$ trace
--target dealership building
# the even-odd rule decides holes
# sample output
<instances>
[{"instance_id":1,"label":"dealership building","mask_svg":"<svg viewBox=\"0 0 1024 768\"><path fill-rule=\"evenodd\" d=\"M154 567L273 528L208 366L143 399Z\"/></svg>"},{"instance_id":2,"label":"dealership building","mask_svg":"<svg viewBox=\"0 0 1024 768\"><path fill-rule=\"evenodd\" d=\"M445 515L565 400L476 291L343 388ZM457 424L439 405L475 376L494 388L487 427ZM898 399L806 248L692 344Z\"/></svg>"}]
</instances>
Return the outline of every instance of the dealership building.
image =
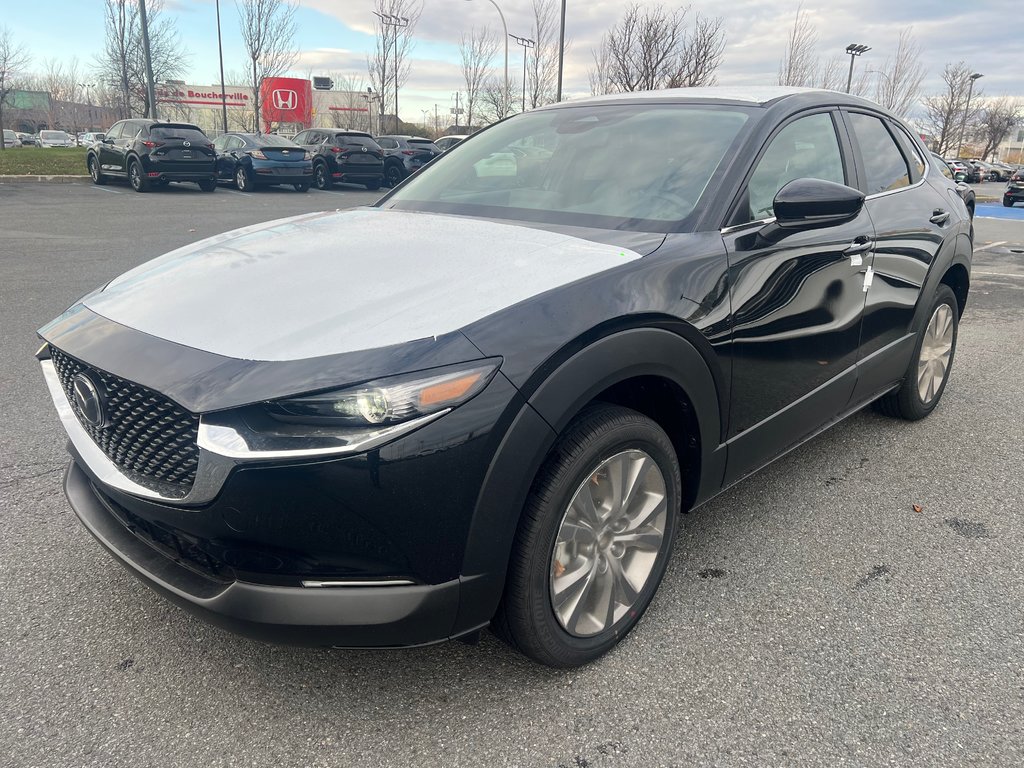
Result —
<instances>
[{"instance_id":1,"label":"dealership building","mask_svg":"<svg viewBox=\"0 0 1024 768\"><path fill-rule=\"evenodd\" d=\"M286 133L313 127L345 128L372 132L377 128L375 116L371 115L370 107L376 100L376 93L313 89L311 81L293 78L268 78L261 89L264 130L276 130ZM222 98L220 85L191 85L183 82L171 81L157 85L156 93L160 119L188 122L198 125L211 136L223 131L223 113L226 109L228 131L253 131L255 98L253 89L245 86L225 86Z\"/></svg>"}]
</instances>

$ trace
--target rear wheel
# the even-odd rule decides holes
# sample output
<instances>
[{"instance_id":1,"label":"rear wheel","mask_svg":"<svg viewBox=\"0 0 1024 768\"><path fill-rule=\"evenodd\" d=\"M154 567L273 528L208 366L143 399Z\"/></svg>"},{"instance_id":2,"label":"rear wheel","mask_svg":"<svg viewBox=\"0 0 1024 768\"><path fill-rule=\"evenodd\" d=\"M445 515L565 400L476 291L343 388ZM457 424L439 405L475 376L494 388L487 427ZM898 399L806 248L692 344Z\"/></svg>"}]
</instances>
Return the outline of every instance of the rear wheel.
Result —
<instances>
[{"instance_id":1,"label":"rear wheel","mask_svg":"<svg viewBox=\"0 0 1024 768\"><path fill-rule=\"evenodd\" d=\"M90 176L94 185L105 185L107 182L107 178L102 174L98 160L95 155L90 155L88 158L87 163Z\"/></svg>"},{"instance_id":2,"label":"rear wheel","mask_svg":"<svg viewBox=\"0 0 1024 768\"><path fill-rule=\"evenodd\" d=\"M937 406L947 383L955 352L959 320L958 305L955 295L949 286L941 284L935 294L928 320L920 332L914 354L902 385L877 401L878 408L883 414L908 420L918 420L928 415Z\"/></svg>"},{"instance_id":3,"label":"rear wheel","mask_svg":"<svg viewBox=\"0 0 1024 768\"><path fill-rule=\"evenodd\" d=\"M235 184L238 190L244 192L250 192L256 187L244 165L239 165L236 170L235 175Z\"/></svg>"},{"instance_id":4,"label":"rear wheel","mask_svg":"<svg viewBox=\"0 0 1024 768\"><path fill-rule=\"evenodd\" d=\"M656 422L637 412L622 407L602 404L583 411L559 438L533 484L516 537L504 596L493 626L496 633L527 656L553 667L571 667L587 663L611 649L635 626L652 599L667 566L678 519L681 494L681 474L671 440Z\"/></svg>"},{"instance_id":5,"label":"rear wheel","mask_svg":"<svg viewBox=\"0 0 1024 768\"><path fill-rule=\"evenodd\" d=\"M137 192L141 193L148 192L150 188L150 183L143 170L139 160L134 159L130 162L129 169L129 181L133 189Z\"/></svg>"},{"instance_id":6,"label":"rear wheel","mask_svg":"<svg viewBox=\"0 0 1024 768\"><path fill-rule=\"evenodd\" d=\"M314 183L318 190L327 190L331 188L332 184L330 173L325 163L320 162L314 166Z\"/></svg>"},{"instance_id":7,"label":"rear wheel","mask_svg":"<svg viewBox=\"0 0 1024 768\"><path fill-rule=\"evenodd\" d=\"M292 185L296 192L305 193L309 191L311 185L307 182L302 183L298 183Z\"/></svg>"},{"instance_id":8,"label":"rear wheel","mask_svg":"<svg viewBox=\"0 0 1024 768\"><path fill-rule=\"evenodd\" d=\"M1002 202L1004 207L1013 207L1014 203L1012 199L1004 197L1003 201Z\"/></svg>"},{"instance_id":9,"label":"rear wheel","mask_svg":"<svg viewBox=\"0 0 1024 768\"><path fill-rule=\"evenodd\" d=\"M397 186L401 182L405 175L401 168L396 164L390 164L385 170L385 185L391 187Z\"/></svg>"},{"instance_id":10,"label":"rear wheel","mask_svg":"<svg viewBox=\"0 0 1024 768\"><path fill-rule=\"evenodd\" d=\"M215 179L205 179L197 182L200 189L204 192L212 192L216 190L217 184Z\"/></svg>"}]
</instances>

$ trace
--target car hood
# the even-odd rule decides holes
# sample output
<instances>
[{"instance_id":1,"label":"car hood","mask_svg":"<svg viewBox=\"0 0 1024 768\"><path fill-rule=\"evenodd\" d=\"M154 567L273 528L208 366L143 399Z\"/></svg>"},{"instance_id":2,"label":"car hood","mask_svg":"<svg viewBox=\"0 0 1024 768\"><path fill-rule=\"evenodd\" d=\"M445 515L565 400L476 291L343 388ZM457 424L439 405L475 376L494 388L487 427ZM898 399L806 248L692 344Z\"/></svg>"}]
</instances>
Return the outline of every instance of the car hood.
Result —
<instances>
[{"instance_id":1,"label":"car hood","mask_svg":"<svg viewBox=\"0 0 1024 768\"><path fill-rule=\"evenodd\" d=\"M308 214L221 234L167 254L126 273L82 301L91 311L119 324L182 345L236 359L270 361L296 360L376 348L443 335L539 294L642 257L639 253L619 246L597 243L567 234L480 219L414 212L362 209L350 211Z\"/></svg>"}]
</instances>

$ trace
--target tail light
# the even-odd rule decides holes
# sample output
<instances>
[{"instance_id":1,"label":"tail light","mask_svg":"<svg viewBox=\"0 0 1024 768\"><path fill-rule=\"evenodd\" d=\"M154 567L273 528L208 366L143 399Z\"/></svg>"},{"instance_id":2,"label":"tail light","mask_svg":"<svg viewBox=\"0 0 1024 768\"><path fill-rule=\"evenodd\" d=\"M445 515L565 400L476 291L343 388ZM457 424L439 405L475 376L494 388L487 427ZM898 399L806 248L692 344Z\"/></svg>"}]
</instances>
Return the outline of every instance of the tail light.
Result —
<instances>
[{"instance_id":1,"label":"tail light","mask_svg":"<svg viewBox=\"0 0 1024 768\"><path fill-rule=\"evenodd\" d=\"M404 155L410 156L414 155L419 154L420 150L403 150L400 152Z\"/></svg>"},{"instance_id":2,"label":"tail light","mask_svg":"<svg viewBox=\"0 0 1024 768\"><path fill-rule=\"evenodd\" d=\"M153 148L163 146L163 142L156 142L147 140L142 142L143 146L149 148Z\"/></svg>"},{"instance_id":3,"label":"tail light","mask_svg":"<svg viewBox=\"0 0 1024 768\"><path fill-rule=\"evenodd\" d=\"M335 147L333 146L329 148L331 152L337 154L341 153L345 150L344 149L340 147Z\"/></svg>"},{"instance_id":4,"label":"tail light","mask_svg":"<svg viewBox=\"0 0 1024 768\"><path fill-rule=\"evenodd\" d=\"M261 150L255 149L257 150L251 150L247 152L252 158L264 160L267 159L265 154Z\"/></svg>"}]
</instances>

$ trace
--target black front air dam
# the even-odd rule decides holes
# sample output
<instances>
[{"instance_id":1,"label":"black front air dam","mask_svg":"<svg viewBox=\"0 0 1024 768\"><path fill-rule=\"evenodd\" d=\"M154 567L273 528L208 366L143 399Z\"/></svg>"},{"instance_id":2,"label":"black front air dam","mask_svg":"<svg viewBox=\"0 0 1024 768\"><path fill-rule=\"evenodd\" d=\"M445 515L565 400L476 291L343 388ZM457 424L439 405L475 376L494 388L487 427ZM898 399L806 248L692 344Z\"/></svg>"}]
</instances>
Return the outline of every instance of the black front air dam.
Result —
<instances>
[{"instance_id":1,"label":"black front air dam","mask_svg":"<svg viewBox=\"0 0 1024 768\"><path fill-rule=\"evenodd\" d=\"M422 645L449 639L459 604L460 581L454 580L442 584L384 587L307 588L267 586L238 581L221 582L205 577L167 558L130 533L101 503L84 471L72 460L65 475L64 489L75 513L93 536L127 569L155 591L203 619L237 633L260 640L303 646L390 647Z\"/></svg>"}]
</instances>

